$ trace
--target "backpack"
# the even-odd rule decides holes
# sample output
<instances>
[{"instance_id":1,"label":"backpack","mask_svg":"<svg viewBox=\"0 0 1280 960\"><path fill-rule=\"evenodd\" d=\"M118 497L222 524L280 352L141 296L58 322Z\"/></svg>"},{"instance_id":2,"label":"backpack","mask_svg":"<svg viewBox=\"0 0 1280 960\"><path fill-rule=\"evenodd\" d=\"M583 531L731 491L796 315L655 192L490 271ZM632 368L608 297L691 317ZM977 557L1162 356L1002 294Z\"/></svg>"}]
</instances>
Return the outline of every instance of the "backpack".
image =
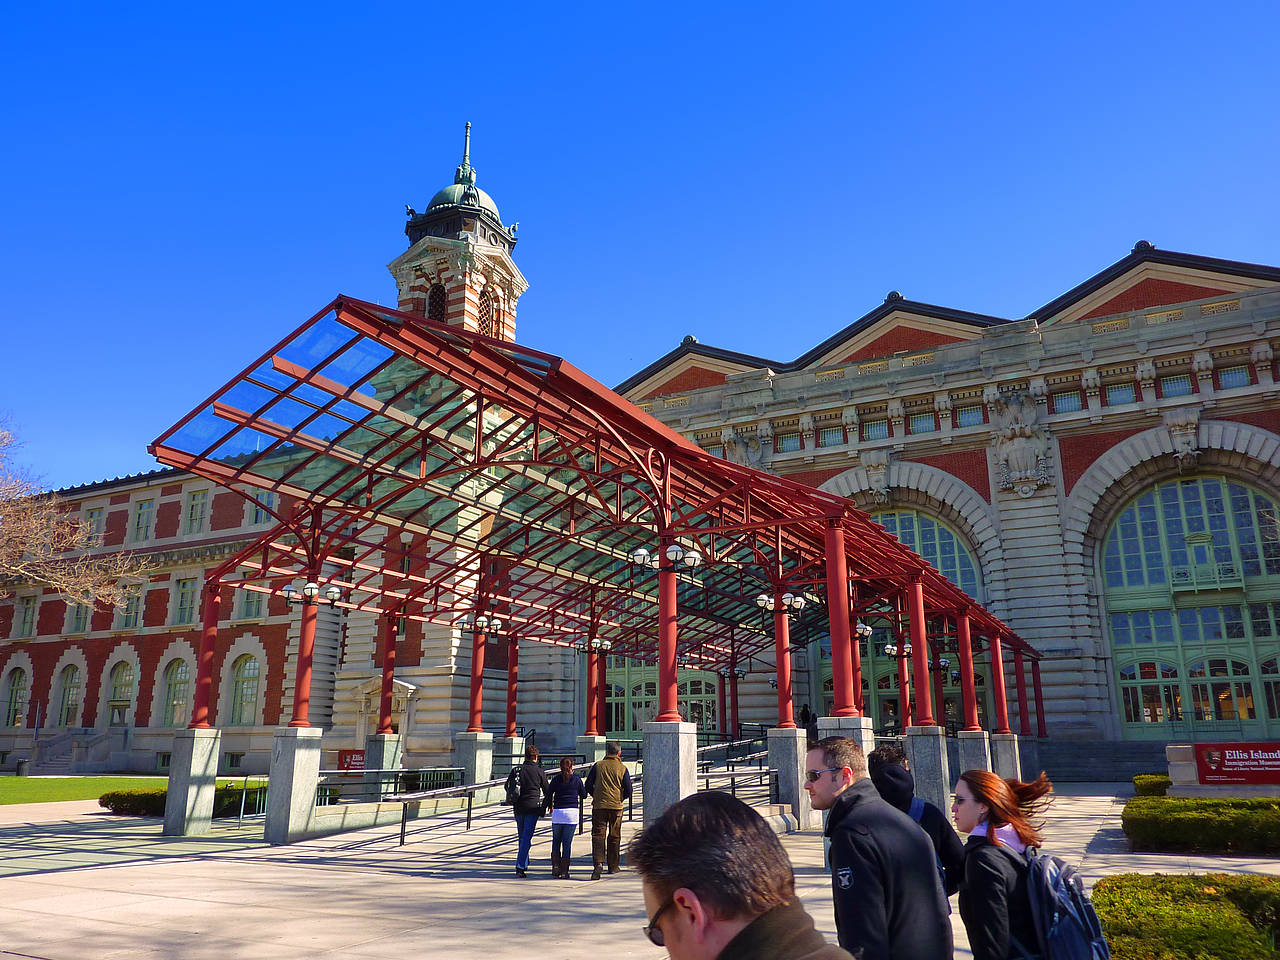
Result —
<instances>
[{"instance_id":1,"label":"backpack","mask_svg":"<svg viewBox=\"0 0 1280 960\"><path fill-rule=\"evenodd\" d=\"M908 811L909 816L923 829L922 819L925 811L925 803L923 799L913 795ZM935 862L941 886L945 895L946 887L946 879L945 868L935 848ZM948 914L950 911L950 907L948 902Z\"/></svg>"},{"instance_id":2,"label":"backpack","mask_svg":"<svg viewBox=\"0 0 1280 960\"><path fill-rule=\"evenodd\" d=\"M1111 954L1094 907L1084 888L1078 871L1059 857L1051 856L1029 846L1022 856L1004 846L999 846L1011 858L1027 867L1028 894L1038 942L1038 951L1032 951L1012 937L1014 947L1025 957L1038 955L1046 960L1109 960Z\"/></svg>"},{"instance_id":3,"label":"backpack","mask_svg":"<svg viewBox=\"0 0 1280 960\"><path fill-rule=\"evenodd\" d=\"M521 792L519 778L520 768L513 769L509 775L505 784L505 797L503 801L503 805L514 806L520 798Z\"/></svg>"}]
</instances>

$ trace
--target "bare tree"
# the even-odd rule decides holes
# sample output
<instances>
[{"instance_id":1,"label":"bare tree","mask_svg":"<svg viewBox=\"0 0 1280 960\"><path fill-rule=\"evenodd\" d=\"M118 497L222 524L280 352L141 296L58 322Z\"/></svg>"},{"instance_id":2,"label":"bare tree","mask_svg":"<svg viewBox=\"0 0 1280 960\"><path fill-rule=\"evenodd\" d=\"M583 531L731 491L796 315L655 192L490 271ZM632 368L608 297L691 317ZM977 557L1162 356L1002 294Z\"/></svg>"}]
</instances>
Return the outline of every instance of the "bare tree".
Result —
<instances>
[{"instance_id":1,"label":"bare tree","mask_svg":"<svg viewBox=\"0 0 1280 960\"><path fill-rule=\"evenodd\" d=\"M15 588L26 585L50 587L64 595L69 602L114 606L121 603L129 581L137 579L144 567L143 561L126 552L92 554L100 537L71 512L71 506L56 494L40 491L24 473L12 465L10 458L16 441L12 433L0 425L0 599L11 595Z\"/></svg>"}]
</instances>

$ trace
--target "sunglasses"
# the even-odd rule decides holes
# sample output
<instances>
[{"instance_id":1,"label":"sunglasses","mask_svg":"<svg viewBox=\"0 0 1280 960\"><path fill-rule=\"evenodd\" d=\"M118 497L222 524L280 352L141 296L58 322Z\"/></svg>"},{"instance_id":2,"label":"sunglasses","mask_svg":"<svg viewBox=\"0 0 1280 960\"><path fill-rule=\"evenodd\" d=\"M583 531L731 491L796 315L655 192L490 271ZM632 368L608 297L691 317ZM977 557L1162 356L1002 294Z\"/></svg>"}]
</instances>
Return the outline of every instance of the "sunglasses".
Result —
<instances>
[{"instance_id":1,"label":"sunglasses","mask_svg":"<svg viewBox=\"0 0 1280 960\"><path fill-rule=\"evenodd\" d=\"M662 930L657 926L657 922L663 913L674 904L674 900L669 897L650 919L648 924L642 928L645 935L650 942L657 946L665 946L665 937Z\"/></svg>"},{"instance_id":2,"label":"sunglasses","mask_svg":"<svg viewBox=\"0 0 1280 960\"><path fill-rule=\"evenodd\" d=\"M842 766L841 768L823 768L816 770L806 770L805 773L806 780L811 783L815 783L819 780L823 773L830 772L838 772L844 769Z\"/></svg>"}]
</instances>

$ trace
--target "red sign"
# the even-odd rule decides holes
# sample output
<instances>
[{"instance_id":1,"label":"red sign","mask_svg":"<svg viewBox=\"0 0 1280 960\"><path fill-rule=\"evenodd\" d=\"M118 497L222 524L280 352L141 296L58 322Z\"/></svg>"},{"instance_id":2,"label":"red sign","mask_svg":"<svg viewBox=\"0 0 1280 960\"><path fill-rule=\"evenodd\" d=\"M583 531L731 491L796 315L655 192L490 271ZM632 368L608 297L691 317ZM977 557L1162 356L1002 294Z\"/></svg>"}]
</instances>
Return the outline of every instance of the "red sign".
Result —
<instances>
[{"instance_id":1,"label":"red sign","mask_svg":"<svg viewBox=\"0 0 1280 960\"><path fill-rule=\"evenodd\" d=\"M1199 784L1207 785L1238 784L1259 785L1280 785L1280 742L1250 742L1194 744Z\"/></svg>"},{"instance_id":2,"label":"red sign","mask_svg":"<svg viewBox=\"0 0 1280 960\"><path fill-rule=\"evenodd\" d=\"M345 749L339 750L338 765L338 769L344 771L363 770L365 765L365 751L354 749Z\"/></svg>"}]
</instances>

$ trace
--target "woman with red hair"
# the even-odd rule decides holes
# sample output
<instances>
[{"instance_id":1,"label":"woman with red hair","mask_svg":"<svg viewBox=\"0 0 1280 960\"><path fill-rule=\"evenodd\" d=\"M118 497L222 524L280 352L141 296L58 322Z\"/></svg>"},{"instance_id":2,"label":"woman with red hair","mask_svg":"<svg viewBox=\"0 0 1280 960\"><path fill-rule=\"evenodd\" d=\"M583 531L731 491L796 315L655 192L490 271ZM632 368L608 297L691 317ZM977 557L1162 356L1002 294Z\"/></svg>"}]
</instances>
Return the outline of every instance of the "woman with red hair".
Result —
<instances>
[{"instance_id":1,"label":"woman with red hair","mask_svg":"<svg viewBox=\"0 0 1280 960\"><path fill-rule=\"evenodd\" d=\"M1006 780L985 770L971 770L962 774L956 787L952 810L957 829L969 835L965 849L964 876L959 893L960 914L966 929L974 960L1013 960L1037 956L1038 942L1028 894L1028 868L1022 853L1029 847L1039 847L1042 840L1038 824L1031 822L1046 808L1052 785L1043 772L1037 780L1028 783L1015 779Z\"/></svg>"}]
</instances>

